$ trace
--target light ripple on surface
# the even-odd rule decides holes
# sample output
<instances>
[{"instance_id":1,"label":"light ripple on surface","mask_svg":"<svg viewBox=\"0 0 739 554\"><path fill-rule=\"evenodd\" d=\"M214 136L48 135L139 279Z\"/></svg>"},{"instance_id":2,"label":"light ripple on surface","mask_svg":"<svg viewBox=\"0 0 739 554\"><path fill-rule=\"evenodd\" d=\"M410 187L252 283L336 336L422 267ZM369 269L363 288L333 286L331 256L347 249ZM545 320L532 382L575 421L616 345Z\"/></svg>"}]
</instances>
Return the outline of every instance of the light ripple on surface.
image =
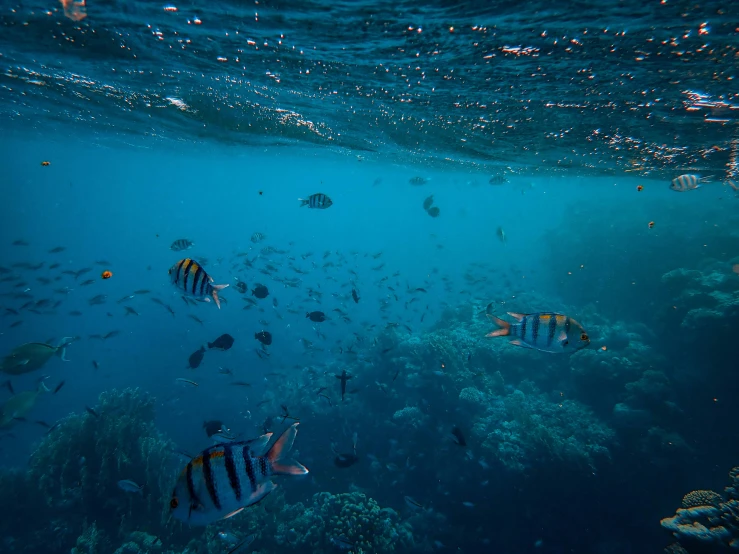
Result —
<instances>
[{"instance_id":1,"label":"light ripple on surface","mask_svg":"<svg viewBox=\"0 0 739 554\"><path fill-rule=\"evenodd\" d=\"M150 134L165 139L213 140L249 144L291 144L301 142L343 148L428 163L469 162L481 166L512 159L534 171L580 170L598 172L700 169L718 179L731 176L731 139L736 137L739 100L735 84L738 35L732 6L713 1L701 4L618 2L554 5L548 2L490 2L406 1L384 2L223 2L180 5L145 1L87 2L87 17L77 22L65 17L61 4L32 1L4 8L0 15L1 115L41 132L50 119L123 134Z\"/></svg>"}]
</instances>

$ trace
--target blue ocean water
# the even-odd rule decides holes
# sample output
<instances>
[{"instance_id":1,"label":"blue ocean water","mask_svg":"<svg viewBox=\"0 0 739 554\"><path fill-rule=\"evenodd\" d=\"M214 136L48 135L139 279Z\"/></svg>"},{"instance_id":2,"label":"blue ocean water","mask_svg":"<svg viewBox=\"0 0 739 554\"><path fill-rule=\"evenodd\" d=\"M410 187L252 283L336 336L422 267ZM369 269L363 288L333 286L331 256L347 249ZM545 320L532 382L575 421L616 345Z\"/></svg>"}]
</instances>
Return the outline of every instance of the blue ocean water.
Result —
<instances>
[{"instance_id":1,"label":"blue ocean water","mask_svg":"<svg viewBox=\"0 0 739 554\"><path fill-rule=\"evenodd\" d=\"M727 2L596 3L402 2L90 2L19 2L0 7L0 160L3 170L0 251L0 417L0 552L170 553L495 552L567 553L724 552L739 545L739 452L736 428L736 329L739 324L739 166L736 6ZM246 490L254 475L239 465L235 482L223 463L232 444L273 432L270 444L296 420L300 426L290 455L310 470L306 476L273 476L277 489L237 514L202 527L177 519L172 502L176 480L194 470L193 493L175 497L199 513L212 498L228 504L236 482ZM184 257L194 259L222 289L220 306L186 296L168 273ZM520 337L489 337L511 314L531 314ZM327 210L300 206L299 200L321 192L334 202ZM680 193L670 183L681 175L695 176L695 185ZM235 339L225 352L207 346L225 333ZM203 362L193 369L188 359L203 346ZM259 284L269 288L266 299L252 294ZM172 249L181 238L194 244L183 251ZM260 331L271 333L271 345L258 341ZM223 432L208 437L206 421Z\"/></svg>"}]
</instances>

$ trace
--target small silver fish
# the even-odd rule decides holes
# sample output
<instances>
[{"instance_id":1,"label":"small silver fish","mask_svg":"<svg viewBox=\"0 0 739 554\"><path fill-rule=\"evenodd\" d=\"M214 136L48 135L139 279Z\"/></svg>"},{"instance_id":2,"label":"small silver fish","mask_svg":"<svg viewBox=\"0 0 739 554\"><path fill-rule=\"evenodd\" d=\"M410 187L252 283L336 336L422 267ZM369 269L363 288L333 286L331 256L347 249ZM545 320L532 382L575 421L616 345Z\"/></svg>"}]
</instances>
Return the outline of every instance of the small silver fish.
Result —
<instances>
[{"instance_id":1,"label":"small silver fish","mask_svg":"<svg viewBox=\"0 0 739 554\"><path fill-rule=\"evenodd\" d=\"M702 178L696 175L690 174L685 174L679 176L671 181L670 189L679 192L684 192L690 190L694 190L701 187L699 183L704 182L708 179Z\"/></svg>"},{"instance_id":2,"label":"small silver fish","mask_svg":"<svg viewBox=\"0 0 739 554\"><path fill-rule=\"evenodd\" d=\"M118 483L118 487L122 490L126 492L135 493L142 493L143 489L143 485L139 485L131 480L119 480Z\"/></svg>"}]
</instances>

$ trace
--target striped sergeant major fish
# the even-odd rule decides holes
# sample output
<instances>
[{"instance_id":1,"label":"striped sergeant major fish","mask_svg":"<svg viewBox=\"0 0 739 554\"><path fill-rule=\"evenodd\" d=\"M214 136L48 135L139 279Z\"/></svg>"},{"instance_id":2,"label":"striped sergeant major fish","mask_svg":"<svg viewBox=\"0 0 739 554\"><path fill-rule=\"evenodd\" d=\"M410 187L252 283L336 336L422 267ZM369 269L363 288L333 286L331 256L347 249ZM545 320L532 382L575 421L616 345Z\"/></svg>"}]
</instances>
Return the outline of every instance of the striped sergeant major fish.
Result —
<instances>
[{"instance_id":1,"label":"striped sergeant major fish","mask_svg":"<svg viewBox=\"0 0 739 554\"><path fill-rule=\"evenodd\" d=\"M311 208L322 209L326 209L332 206L333 202L328 196L322 193L318 193L310 195L307 199L298 198L301 203L299 207L308 206Z\"/></svg>"},{"instance_id":2,"label":"striped sergeant major fish","mask_svg":"<svg viewBox=\"0 0 739 554\"><path fill-rule=\"evenodd\" d=\"M280 436L265 454L264 451L273 433L268 433L251 441L222 443L208 448L189 462L178 477L169 505L171 515L177 519L192 525L206 525L235 515L247 507L257 503L276 488L270 477L274 475L305 475L309 470L296 461L287 458L296 436L298 423L294 423Z\"/></svg>"},{"instance_id":3,"label":"striped sergeant major fish","mask_svg":"<svg viewBox=\"0 0 739 554\"><path fill-rule=\"evenodd\" d=\"M180 251L189 249L193 247L194 243L188 239L183 239L176 240L171 244L170 249L174 251Z\"/></svg>"},{"instance_id":4,"label":"striped sergeant major fish","mask_svg":"<svg viewBox=\"0 0 739 554\"><path fill-rule=\"evenodd\" d=\"M509 343L515 345L551 353L571 353L588 346L590 342L588 334L578 322L567 316L554 313L542 313L524 314L508 312L510 316L516 319L519 323L511 324L488 313L487 317L497 325L498 329L486 335L488 337L509 336L516 338Z\"/></svg>"},{"instance_id":5,"label":"striped sergeant major fish","mask_svg":"<svg viewBox=\"0 0 739 554\"><path fill-rule=\"evenodd\" d=\"M173 284L187 295L200 300L210 302L211 296L220 310L220 301L218 295L219 291L229 286L228 284L216 285L212 285L213 280L199 264L190 258L186 258L177 262L169 271L170 278Z\"/></svg>"},{"instance_id":6,"label":"striped sergeant major fish","mask_svg":"<svg viewBox=\"0 0 739 554\"><path fill-rule=\"evenodd\" d=\"M679 176L671 181L670 189L679 192L683 192L700 188L700 183L707 182L708 178L703 178L693 174L685 174Z\"/></svg>"}]
</instances>

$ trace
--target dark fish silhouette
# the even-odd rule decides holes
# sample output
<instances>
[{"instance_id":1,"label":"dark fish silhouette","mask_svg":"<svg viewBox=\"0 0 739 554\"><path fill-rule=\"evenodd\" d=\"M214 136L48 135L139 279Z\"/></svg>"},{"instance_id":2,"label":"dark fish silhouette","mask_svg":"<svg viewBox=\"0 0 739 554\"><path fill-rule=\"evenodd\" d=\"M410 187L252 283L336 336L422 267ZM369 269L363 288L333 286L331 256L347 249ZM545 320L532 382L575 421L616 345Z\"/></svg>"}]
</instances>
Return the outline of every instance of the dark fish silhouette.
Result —
<instances>
[{"instance_id":1,"label":"dark fish silhouette","mask_svg":"<svg viewBox=\"0 0 739 554\"><path fill-rule=\"evenodd\" d=\"M234 338L228 334L224 334L220 336L214 341L207 343L209 349L228 350L232 347L234 343Z\"/></svg>"},{"instance_id":2,"label":"dark fish silhouette","mask_svg":"<svg viewBox=\"0 0 739 554\"><path fill-rule=\"evenodd\" d=\"M357 434L356 431L353 435L353 449L351 453L338 453L332 444L333 451L336 455L334 459L334 463L337 467L342 468L346 468L350 467L358 462L359 458L356 453L357 441Z\"/></svg>"},{"instance_id":3,"label":"dark fish silhouette","mask_svg":"<svg viewBox=\"0 0 739 554\"><path fill-rule=\"evenodd\" d=\"M258 297L256 298L262 299L266 298L269 294L268 288L266 286L259 284L258 283L252 291L252 295Z\"/></svg>"},{"instance_id":4,"label":"dark fish silhouette","mask_svg":"<svg viewBox=\"0 0 739 554\"><path fill-rule=\"evenodd\" d=\"M346 370L343 370L341 375L335 375L335 377L341 381L341 392L342 400L343 402L346 391L346 385L347 381L353 378L351 375L347 374Z\"/></svg>"},{"instance_id":5,"label":"dark fish silhouette","mask_svg":"<svg viewBox=\"0 0 739 554\"><path fill-rule=\"evenodd\" d=\"M190 355L188 362L191 369L197 368L201 363L203 359L205 352L205 347L202 347L198 350Z\"/></svg>"},{"instance_id":6,"label":"dark fish silhouette","mask_svg":"<svg viewBox=\"0 0 739 554\"><path fill-rule=\"evenodd\" d=\"M451 431L451 437L454 442L460 446L466 446L466 441L464 436L461 430L456 426L454 426Z\"/></svg>"},{"instance_id":7,"label":"dark fish silhouette","mask_svg":"<svg viewBox=\"0 0 739 554\"><path fill-rule=\"evenodd\" d=\"M309 318L311 321L316 322L322 322L326 320L326 317L324 313L320 311L316 311L312 312L306 313L306 318Z\"/></svg>"},{"instance_id":8,"label":"dark fish silhouette","mask_svg":"<svg viewBox=\"0 0 739 554\"><path fill-rule=\"evenodd\" d=\"M352 289L352 297L356 304L357 303L359 302L359 297L357 291L354 289Z\"/></svg>"},{"instance_id":9,"label":"dark fish silhouette","mask_svg":"<svg viewBox=\"0 0 739 554\"><path fill-rule=\"evenodd\" d=\"M334 459L334 464L338 467L342 468L346 468L350 467L359 461L359 457L353 453L344 453L342 454L338 454Z\"/></svg>"},{"instance_id":10,"label":"dark fish silhouette","mask_svg":"<svg viewBox=\"0 0 739 554\"><path fill-rule=\"evenodd\" d=\"M203 427L208 437L210 437L222 431L223 426L223 422L219 420L211 420L203 422Z\"/></svg>"},{"instance_id":11,"label":"dark fish silhouette","mask_svg":"<svg viewBox=\"0 0 739 554\"><path fill-rule=\"evenodd\" d=\"M255 338L260 341L263 345L267 345L268 346L272 344L272 336L270 332L264 330L257 333L255 333Z\"/></svg>"}]
</instances>

